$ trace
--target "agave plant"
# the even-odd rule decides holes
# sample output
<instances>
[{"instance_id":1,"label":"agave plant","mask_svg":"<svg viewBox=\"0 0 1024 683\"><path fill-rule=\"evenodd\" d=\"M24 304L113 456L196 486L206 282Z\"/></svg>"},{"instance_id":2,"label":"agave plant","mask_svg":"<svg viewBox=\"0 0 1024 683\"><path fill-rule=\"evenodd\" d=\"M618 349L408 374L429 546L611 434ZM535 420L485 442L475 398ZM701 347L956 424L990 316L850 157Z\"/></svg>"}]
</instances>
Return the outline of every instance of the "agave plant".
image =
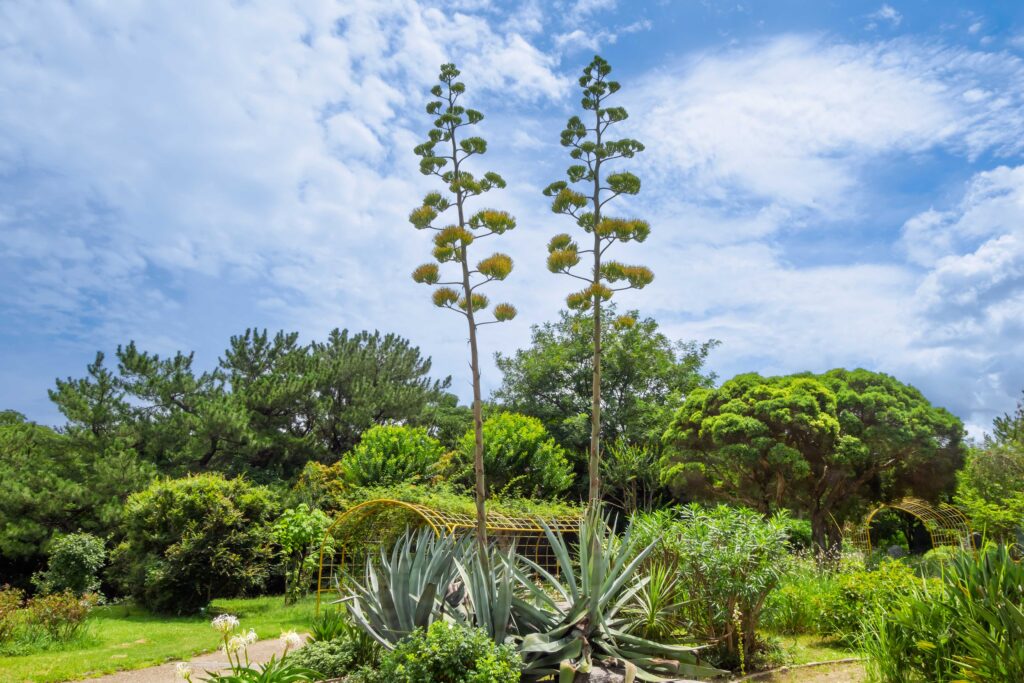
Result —
<instances>
[{"instance_id":1,"label":"agave plant","mask_svg":"<svg viewBox=\"0 0 1024 683\"><path fill-rule=\"evenodd\" d=\"M525 557L512 569L526 596L513 596L512 613L522 637L520 650L524 660L524 675L533 679L556 674L563 683L572 681L577 673L590 673L596 661L611 661L626 670L626 680L660 681L662 675L701 677L720 675L722 671L698 664L697 654L700 648L654 642L631 633L625 608L649 582L649 577L639 575L637 571L653 548L653 543L637 552L627 533L621 540L616 536L595 505L581 524L575 562L563 534L544 527L558 565L558 577Z\"/></svg>"},{"instance_id":2,"label":"agave plant","mask_svg":"<svg viewBox=\"0 0 1024 683\"><path fill-rule=\"evenodd\" d=\"M383 548L378 562L368 559L363 582L353 582L350 595L341 602L348 602L352 618L373 638L389 649L417 629L424 629L462 602L465 589L459 580L455 559L466 555L469 539L458 540L453 536L435 536L431 530L425 529L417 533L406 532L393 547L389 557Z\"/></svg>"},{"instance_id":3,"label":"agave plant","mask_svg":"<svg viewBox=\"0 0 1024 683\"><path fill-rule=\"evenodd\" d=\"M514 569L516 555L514 548L504 551L492 545L488 553L487 562L484 562L479 550L474 548L465 558L454 560L466 593L461 612L457 612L462 618L456 618L464 625L481 629L487 632L494 642L501 645L512 638L512 606L516 577Z\"/></svg>"}]
</instances>

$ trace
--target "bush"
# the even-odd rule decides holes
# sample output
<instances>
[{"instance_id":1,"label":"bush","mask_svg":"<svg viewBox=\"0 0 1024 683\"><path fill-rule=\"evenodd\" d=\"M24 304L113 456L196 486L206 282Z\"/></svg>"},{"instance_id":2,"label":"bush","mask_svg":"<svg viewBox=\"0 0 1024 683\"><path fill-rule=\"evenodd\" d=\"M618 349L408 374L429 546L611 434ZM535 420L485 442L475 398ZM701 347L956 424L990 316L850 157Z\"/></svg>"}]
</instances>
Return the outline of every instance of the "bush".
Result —
<instances>
[{"instance_id":1,"label":"bush","mask_svg":"<svg viewBox=\"0 0 1024 683\"><path fill-rule=\"evenodd\" d=\"M100 583L98 574L106 559L106 552L103 540L89 533L77 533L57 537L53 542L50 550L47 571L36 574L33 578L33 582L41 593L53 593L69 591L77 595L99 592Z\"/></svg>"},{"instance_id":2,"label":"bush","mask_svg":"<svg viewBox=\"0 0 1024 683\"><path fill-rule=\"evenodd\" d=\"M424 428L395 425L383 425L373 427L364 432L359 443L341 458L339 467L342 478L351 486L388 486L408 482L426 481L438 473L444 450L440 442L430 436Z\"/></svg>"},{"instance_id":3,"label":"bush","mask_svg":"<svg viewBox=\"0 0 1024 683\"><path fill-rule=\"evenodd\" d=\"M558 496L572 485L572 471L565 452L548 433L539 419L514 413L498 413L489 417L483 424L484 460L489 495L547 498ZM474 430L468 430L460 442L454 478L469 487L474 483L473 456L475 445Z\"/></svg>"},{"instance_id":4,"label":"bush","mask_svg":"<svg viewBox=\"0 0 1024 683\"><path fill-rule=\"evenodd\" d=\"M88 594L81 597L70 591L38 596L28 601L27 608L32 623L42 628L51 639L57 642L67 642L80 632L96 603L96 596Z\"/></svg>"},{"instance_id":5,"label":"bush","mask_svg":"<svg viewBox=\"0 0 1024 683\"><path fill-rule=\"evenodd\" d=\"M276 509L269 490L251 484L240 477L229 480L218 474L204 474L175 480L157 481L144 491L131 495L125 507L125 541L116 549L112 559L114 574L122 585L140 604L159 612L194 613L215 598L240 596L263 587L270 570L272 559L269 525Z\"/></svg>"},{"instance_id":6,"label":"bush","mask_svg":"<svg viewBox=\"0 0 1024 683\"><path fill-rule=\"evenodd\" d=\"M831 569L822 565L811 554L798 554L790 557L786 563L778 588L769 595L764 612L764 623L767 628L776 633L791 635L820 633L822 616L825 602L831 588L834 576Z\"/></svg>"},{"instance_id":7,"label":"bush","mask_svg":"<svg viewBox=\"0 0 1024 683\"><path fill-rule=\"evenodd\" d=\"M21 609L24 596L21 590L5 585L0 588L0 643L4 643L11 638L17 625L17 613Z\"/></svg>"},{"instance_id":8,"label":"bush","mask_svg":"<svg viewBox=\"0 0 1024 683\"><path fill-rule=\"evenodd\" d=\"M809 520L793 518L788 520L788 528L787 526L789 546L794 550L802 551L811 549L813 545L812 530L811 524Z\"/></svg>"},{"instance_id":9,"label":"bush","mask_svg":"<svg viewBox=\"0 0 1024 683\"><path fill-rule=\"evenodd\" d=\"M483 630L470 629L436 620L427 631L417 631L399 643L393 651L385 655L374 680L380 683L423 683L427 681L438 683L514 683L520 680L521 658L511 645L496 645Z\"/></svg>"},{"instance_id":10,"label":"bush","mask_svg":"<svg viewBox=\"0 0 1024 683\"><path fill-rule=\"evenodd\" d=\"M897 604L922 586L922 582L913 569L901 562L886 558L873 570L863 570L837 574L833 579L823 600L820 631L823 635L836 636L848 642L854 642L860 633L862 624L878 612Z\"/></svg>"},{"instance_id":11,"label":"bush","mask_svg":"<svg viewBox=\"0 0 1024 683\"><path fill-rule=\"evenodd\" d=\"M633 532L640 547L660 538L651 559L669 565L683 578L688 595L682 610L691 635L718 643L717 665L742 669L751 664L758 648L757 631L765 601L778 584L782 565L787 552L788 518L781 514L769 519L750 509L721 506L707 509L694 505L683 508L636 515L633 519Z\"/></svg>"},{"instance_id":12,"label":"bush","mask_svg":"<svg viewBox=\"0 0 1024 683\"><path fill-rule=\"evenodd\" d=\"M327 529L330 525L330 520L321 510L311 509L303 502L294 509L288 509L277 519L271 530L273 541L280 548L285 575L285 603L291 604L308 593L315 573L318 569L320 556L319 552ZM334 552L331 547L327 552Z\"/></svg>"}]
</instances>

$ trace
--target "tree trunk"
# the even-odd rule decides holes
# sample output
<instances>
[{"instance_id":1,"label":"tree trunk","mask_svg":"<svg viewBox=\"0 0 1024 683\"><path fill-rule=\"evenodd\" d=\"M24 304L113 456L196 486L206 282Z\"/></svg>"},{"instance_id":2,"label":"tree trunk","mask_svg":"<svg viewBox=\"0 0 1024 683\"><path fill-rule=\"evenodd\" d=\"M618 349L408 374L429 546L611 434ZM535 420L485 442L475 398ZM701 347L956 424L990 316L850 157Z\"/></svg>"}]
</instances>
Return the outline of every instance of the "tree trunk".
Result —
<instances>
[{"instance_id":1,"label":"tree trunk","mask_svg":"<svg viewBox=\"0 0 1024 683\"><path fill-rule=\"evenodd\" d=\"M818 508L811 511L811 517L812 541L818 553L825 553L828 549L828 536L827 522L824 511Z\"/></svg>"}]
</instances>

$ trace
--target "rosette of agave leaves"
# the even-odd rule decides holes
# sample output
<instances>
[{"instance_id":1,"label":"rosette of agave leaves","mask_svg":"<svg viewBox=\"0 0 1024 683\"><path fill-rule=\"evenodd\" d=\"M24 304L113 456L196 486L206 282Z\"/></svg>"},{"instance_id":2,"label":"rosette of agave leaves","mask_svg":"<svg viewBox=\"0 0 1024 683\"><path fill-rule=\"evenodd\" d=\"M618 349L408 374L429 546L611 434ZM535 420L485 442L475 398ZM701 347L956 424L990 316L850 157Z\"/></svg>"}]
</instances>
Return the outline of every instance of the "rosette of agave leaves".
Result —
<instances>
[{"instance_id":1,"label":"rosette of agave leaves","mask_svg":"<svg viewBox=\"0 0 1024 683\"><path fill-rule=\"evenodd\" d=\"M571 545L561 533L544 526L558 568L554 573L516 552L514 547L502 548L492 544L487 562L482 561L474 543L449 536L436 537L429 530L407 534L387 553L383 551L378 560L368 561L363 581L353 586L346 598L355 621L382 645L389 648L413 631L441 619L485 630L496 643L514 643L523 659L523 681L554 677L561 683L571 683L577 674L591 673L597 665L622 668L625 681L662 681L674 678L709 678L727 673L699 663L700 646L657 642L634 635L626 609L650 579L640 570L653 545L637 550L627 533L619 538L595 507L581 522L577 542Z\"/></svg>"}]
</instances>

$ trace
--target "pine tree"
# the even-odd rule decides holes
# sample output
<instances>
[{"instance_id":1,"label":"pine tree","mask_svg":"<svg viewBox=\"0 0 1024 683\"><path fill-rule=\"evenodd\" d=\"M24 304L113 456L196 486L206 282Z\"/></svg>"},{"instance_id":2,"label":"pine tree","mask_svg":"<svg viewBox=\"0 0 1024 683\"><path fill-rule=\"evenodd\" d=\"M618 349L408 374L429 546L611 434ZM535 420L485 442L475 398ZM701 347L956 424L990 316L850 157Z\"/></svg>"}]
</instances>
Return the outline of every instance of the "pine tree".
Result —
<instances>
[{"instance_id":1,"label":"pine tree","mask_svg":"<svg viewBox=\"0 0 1024 683\"><path fill-rule=\"evenodd\" d=\"M609 127L627 119L628 115L624 107L606 107L606 100L620 89L619 83L608 79L612 67L603 59L596 55L579 80L582 91L582 106L593 123L589 126L578 116L571 117L561 135L561 145L570 148L569 156L576 162L567 169L568 181L555 181L544 190L545 195L553 198L552 211L572 217L590 238L590 247L582 250L569 234L558 234L549 241L548 269L556 273L562 273L587 283L583 289L567 296L569 309L580 311L593 311L593 344L590 448L589 457L589 499L592 504L600 500L601 369L602 352L602 304L610 300L614 292L632 288L641 289L653 280L653 273L642 265L629 265L605 258L606 251L617 242L644 241L649 233L649 224L642 219L613 217L605 214L605 206L619 195L637 195L641 185L638 177L628 172L610 172L607 167L610 162L631 158L645 147L639 142L629 138L609 139ZM589 254L583 275L574 271L585 254ZM623 326L633 323L627 316L616 321ZM586 190L580 192L571 187L582 182Z\"/></svg>"},{"instance_id":2,"label":"pine tree","mask_svg":"<svg viewBox=\"0 0 1024 683\"><path fill-rule=\"evenodd\" d=\"M417 283L439 286L432 294L435 306L455 311L465 317L468 327L473 394L473 418L475 438L474 464L478 543L485 549L487 543L480 368L477 337L479 326L513 319L517 310L508 303L497 304L492 310L492 318L482 321L479 314L487 308L490 300L478 290L490 282L505 279L512 271L512 259L506 254L494 253L472 265L468 248L477 240L503 233L515 227L515 219L507 212L484 208L470 215L467 202L491 190L505 188L505 182L497 173L487 172L478 178L465 169L468 158L486 153L487 143L482 137L464 135L462 129L479 123L484 117L479 111L463 107L458 102L465 91L464 84L456 80L460 73L452 63L441 66L438 84L430 90L435 99L427 103L426 112L435 118L427 141L415 148L422 174L438 176L448 193L431 192L424 198L422 206L412 211L409 221L418 229L428 229L435 232L433 253L436 263L427 263L416 268L412 276ZM440 266L451 263L457 267L454 279L442 281ZM435 222L449 209L455 209L454 223L439 225Z\"/></svg>"}]
</instances>

